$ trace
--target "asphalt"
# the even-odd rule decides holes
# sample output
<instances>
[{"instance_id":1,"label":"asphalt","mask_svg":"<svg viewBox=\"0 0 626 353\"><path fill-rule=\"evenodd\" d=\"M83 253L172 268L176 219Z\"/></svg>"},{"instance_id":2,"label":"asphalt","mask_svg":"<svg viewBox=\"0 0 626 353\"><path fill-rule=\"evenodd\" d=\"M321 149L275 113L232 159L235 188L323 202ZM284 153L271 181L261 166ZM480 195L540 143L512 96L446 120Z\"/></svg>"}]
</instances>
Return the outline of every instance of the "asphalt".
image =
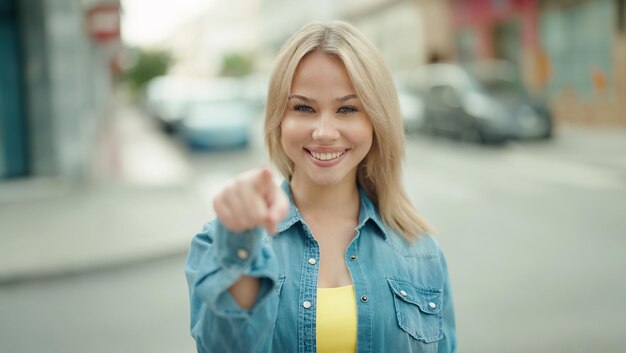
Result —
<instances>
[{"instance_id":1,"label":"asphalt","mask_svg":"<svg viewBox=\"0 0 626 353\"><path fill-rule=\"evenodd\" d=\"M184 254L187 250L192 237L213 214L206 195L201 195L194 187L194 174L183 148L162 134L152 121L132 106L121 104L114 109L114 114L107 121L100 137L89 182L78 185L70 185L59 179L32 179L0 182L0 285L65 276L100 270ZM619 170L626 180L626 129L619 129L560 126L548 152L561 158ZM542 142L522 148L536 148L538 153L543 153Z\"/></svg>"}]
</instances>

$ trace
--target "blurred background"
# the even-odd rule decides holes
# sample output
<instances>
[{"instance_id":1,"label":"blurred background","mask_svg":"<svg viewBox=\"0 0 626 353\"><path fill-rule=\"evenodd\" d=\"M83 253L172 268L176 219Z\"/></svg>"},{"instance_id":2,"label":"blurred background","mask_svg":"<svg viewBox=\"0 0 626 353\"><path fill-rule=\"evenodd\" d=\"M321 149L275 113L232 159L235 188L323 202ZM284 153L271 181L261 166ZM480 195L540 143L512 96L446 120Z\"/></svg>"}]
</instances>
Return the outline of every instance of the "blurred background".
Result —
<instances>
[{"instance_id":1,"label":"blurred background","mask_svg":"<svg viewBox=\"0 0 626 353\"><path fill-rule=\"evenodd\" d=\"M626 125L626 11L625 0L302 0L176 0L0 0L0 352L195 352L190 334L187 289L183 273L184 258L192 236L213 216L211 198L225 181L244 170L268 164L261 131L268 73L282 42L299 27L312 20L346 19L365 33L380 48L395 77L406 131L405 180L410 197L420 212L436 226L438 239L447 255L456 303L460 352L626 352Z\"/></svg>"}]
</instances>

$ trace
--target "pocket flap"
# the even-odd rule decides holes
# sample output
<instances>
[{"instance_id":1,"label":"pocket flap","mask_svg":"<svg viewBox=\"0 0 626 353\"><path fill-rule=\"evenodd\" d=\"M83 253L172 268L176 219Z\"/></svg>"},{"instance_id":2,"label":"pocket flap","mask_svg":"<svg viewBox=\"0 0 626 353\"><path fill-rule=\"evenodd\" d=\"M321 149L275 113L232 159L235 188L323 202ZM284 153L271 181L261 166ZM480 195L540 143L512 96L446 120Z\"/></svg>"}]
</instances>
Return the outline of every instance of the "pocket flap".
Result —
<instances>
[{"instance_id":1,"label":"pocket flap","mask_svg":"<svg viewBox=\"0 0 626 353\"><path fill-rule=\"evenodd\" d=\"M410 282L402 280L390 278L386 278L394 294L400 299L408 303L415 305L423 312L427 314L436 314L440 313L442 305L442 291L436 289L418 286Z\"/></svg>"}]
</instances>

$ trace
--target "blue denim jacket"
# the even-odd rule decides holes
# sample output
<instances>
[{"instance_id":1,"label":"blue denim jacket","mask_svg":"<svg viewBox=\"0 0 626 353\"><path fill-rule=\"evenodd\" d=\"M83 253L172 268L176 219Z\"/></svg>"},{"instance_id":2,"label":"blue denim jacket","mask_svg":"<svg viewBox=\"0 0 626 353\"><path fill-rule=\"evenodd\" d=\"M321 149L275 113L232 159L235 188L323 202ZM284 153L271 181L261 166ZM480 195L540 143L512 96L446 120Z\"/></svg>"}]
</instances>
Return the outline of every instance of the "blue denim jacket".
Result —
<instances>
[{"instance_id":1,"label":"blue denim jacket","mask_svg":"<svg viewBox=\"0 0 626 353\"><path fill-rule=\"evenodd\" d=\"M320 254L318 245L293 202L288 183L284 182L282 186L291 201L291 209L286 219L279 224L277 235L273 237L260 228L241 233L230 232L217 219L211 222L193 239L186 263L186 274L190 292L191 318L191 333L196 341L198 351L215 353L232 352L316 353L316 293ZM423 236L411 244L383 222L371 200L361 191L361 204L358 224L354 238L347 248L345 259L354 284L358 313L357 353L398 352L456 352L456 339L453 306L445 259L436 241L431 236ZM250 310L242 310L234 300L228 289L242 274L260 278L261 288L255 303Z\"/></svg>"}]
</instances>

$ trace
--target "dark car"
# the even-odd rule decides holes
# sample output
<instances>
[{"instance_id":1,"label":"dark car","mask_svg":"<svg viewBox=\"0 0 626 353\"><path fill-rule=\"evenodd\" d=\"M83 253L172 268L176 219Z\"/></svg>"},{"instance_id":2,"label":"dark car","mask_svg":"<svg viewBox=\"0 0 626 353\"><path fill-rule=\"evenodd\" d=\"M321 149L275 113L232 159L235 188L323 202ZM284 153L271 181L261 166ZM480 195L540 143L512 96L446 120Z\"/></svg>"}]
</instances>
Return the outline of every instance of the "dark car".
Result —
<instances>
[{"instance_id":1,"label":"dark car","mask_svg":"<svg viewBox=\"0 0 626 353\"><path fill-rule=\"evenodd\" d=\"M436 134L448 135L463 140L480 143L499 143L514 139L549 138L552 134L552 118L545 105L532 99L524 89L514 72L514 67L501 62L487 62L465 67L452 64L433 64L424 66L418 69L411 78L417 93L423 97L424 105L424 117L421 129Z\"/></svg>"}]
</instances>

